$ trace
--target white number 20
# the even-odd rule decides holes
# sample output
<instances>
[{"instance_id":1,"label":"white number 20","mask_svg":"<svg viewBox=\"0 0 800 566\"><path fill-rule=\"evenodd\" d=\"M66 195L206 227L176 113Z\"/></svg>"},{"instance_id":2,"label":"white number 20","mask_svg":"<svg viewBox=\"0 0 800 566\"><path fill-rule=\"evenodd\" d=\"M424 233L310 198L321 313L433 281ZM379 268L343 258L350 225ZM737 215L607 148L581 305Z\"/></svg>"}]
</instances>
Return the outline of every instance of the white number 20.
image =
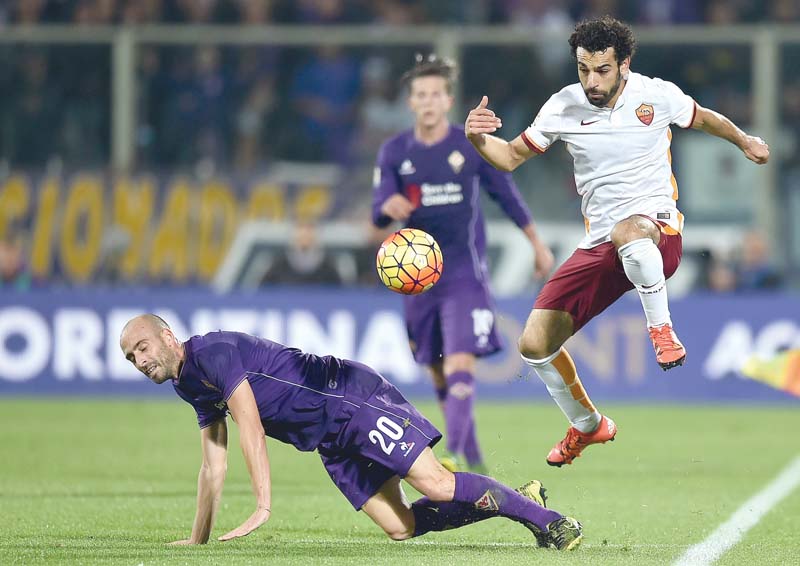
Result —
<instances>
[{"instance_id":1,"label":"white number 20","mask_svg":"<svg viewBox=\"0 0 800 566\"><path fill-rule=\"evenodd\" d=\"M386 442L384 435L393 440L397 440L401 439L404 433L403 429L396 423L384 416L377 419L376 426L377 430L373 429L369 432L368 437L373 444L379 444L382 450L389 456L396 446L395 442Z\"/></svg>"}]
</instances>

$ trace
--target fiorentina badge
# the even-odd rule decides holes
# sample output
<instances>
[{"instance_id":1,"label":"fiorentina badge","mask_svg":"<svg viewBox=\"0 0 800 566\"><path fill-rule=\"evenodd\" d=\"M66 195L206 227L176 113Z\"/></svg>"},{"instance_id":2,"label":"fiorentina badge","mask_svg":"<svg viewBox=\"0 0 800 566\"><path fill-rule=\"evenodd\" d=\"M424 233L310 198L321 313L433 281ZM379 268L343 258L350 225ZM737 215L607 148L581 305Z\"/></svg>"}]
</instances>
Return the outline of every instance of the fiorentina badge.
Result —
<instances>
[{"instance_id":1,"label":"fiorentina badge","mask_svg":"<svg viewBox=\"0 0 800 566\"><path fill-rule=\"evenodd\" d=\"M448 156L447 160L455 174L458 174L461 170L465 162L465 159L462 153L457 150L455 150Z\"/></svg>"}]
</instances>

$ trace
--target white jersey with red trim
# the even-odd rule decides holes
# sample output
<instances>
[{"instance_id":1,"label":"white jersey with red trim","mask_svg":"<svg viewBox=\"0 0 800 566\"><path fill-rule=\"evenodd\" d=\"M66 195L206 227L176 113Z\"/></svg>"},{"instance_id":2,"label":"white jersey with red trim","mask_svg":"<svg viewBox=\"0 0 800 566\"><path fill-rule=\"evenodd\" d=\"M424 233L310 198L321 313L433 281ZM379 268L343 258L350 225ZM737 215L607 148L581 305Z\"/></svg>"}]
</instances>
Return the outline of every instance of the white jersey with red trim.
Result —
<instances>
[{"instance_id":1,"label":"white jersey with red trim","mask_svg":"<svg viewBox=\"0 0 800 566\"><path fill-rule=\"evenodd\" d=\"M676 205L678 189L671 167L671 123L687 129L693 123L696 110L695 102L673 83L630 72L624 88L613 108L598 108L589 103L580 83L569 85L551 97L543 106L532 124L522 134L523 141L534 151L542 153L558 140L562 140L574 161L574 175L578 193L582 198L582 211L586 226L586 235L578 247L590 248L610 240L610 231L616 223L632 215L641 214L662 222L678 232L682 230L683 218Z\"/></svg>"}]
</instances>

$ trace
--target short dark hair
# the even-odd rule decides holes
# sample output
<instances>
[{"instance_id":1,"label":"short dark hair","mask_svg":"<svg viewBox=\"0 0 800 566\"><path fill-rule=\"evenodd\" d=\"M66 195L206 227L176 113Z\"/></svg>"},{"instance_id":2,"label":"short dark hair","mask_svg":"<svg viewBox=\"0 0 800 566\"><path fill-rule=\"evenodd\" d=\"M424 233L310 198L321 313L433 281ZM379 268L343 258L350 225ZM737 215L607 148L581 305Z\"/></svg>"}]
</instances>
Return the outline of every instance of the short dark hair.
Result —
<instances>
[{"instance_id":1,"label":"short dark hair","mask_svg":"<svg viewBox=\"0 0 800 566\"><path fill-rule=\"evenodd\" d=\"M578 23L569 39L569 43L573 57L576 57L577 48L581 47L592 53L605 50L611 47L615 50L616 59L618 64L634 54L636 47L636 41L632 29L626 24L608 15L598 19L585 20Z\"/></svg>"},{"instance_id":2,"label":"short dark hair","mask_svg":"<svg viewBox=\"0 0 800 566\"><path fill-rule=\"evenodd\" d=\"M453 85L457 77L458 71L457 65L452 59L445 57L440 57L432 53L426 56L418 52L415 56L415 63L413 67L403 74L401 81L402 86L409 86L414 79L427 76L437 76L445 79L448 93L452 92Z\"/></svg>"}]
</instances>

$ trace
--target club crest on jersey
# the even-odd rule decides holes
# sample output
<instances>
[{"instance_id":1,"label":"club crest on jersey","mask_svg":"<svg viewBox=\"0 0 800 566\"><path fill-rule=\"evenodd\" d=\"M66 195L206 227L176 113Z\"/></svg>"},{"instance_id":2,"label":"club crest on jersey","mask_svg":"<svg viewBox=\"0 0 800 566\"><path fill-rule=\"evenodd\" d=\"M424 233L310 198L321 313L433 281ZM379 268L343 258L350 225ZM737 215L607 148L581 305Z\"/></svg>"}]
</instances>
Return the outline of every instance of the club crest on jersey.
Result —
<instances>
[{"instance_id":1,"label":"club crest on jersey","mask_svg":"<svg viewBox=\"0 0 800 566\"><path fill-rule=\"evenodd\" d=\"M401 163L399 170L399 175L408 175L415 174L416 170L412 163L408 158Z\"/></svg>"},{"instance_id":2,"label":"club crest on jersey","mask_svg":"<svg viewBox=\"0 0 800 566\"><path fill-rule=\"evenodd\" d=\"M635 111L638 119L644 124L648 126L652 123L654 116L654 110L653 105L643 103Z\"/></svg>"},{"instance_id":3,"label":"club crest on jersey","mask_svg":"<svg viewBox=\"0 0 800 566\"><path fill-rule=\"evenodd\" d=\"M457 174L461 171L465 162L465 158L462 153L457 150L455 150L448 156L447 160L453 171Z\"/></svg>"},{"instance_id":4,"label":"club crest on jersey","mask_svg":"<svg viewBox=\"0 0 800 566\"><path fill-rule=\"evenodd\" d=\"M474 504L476 509L483 511L497 511L499 507L494 497L490 491L486 491Z\"/></svg>"}]
</instances>

